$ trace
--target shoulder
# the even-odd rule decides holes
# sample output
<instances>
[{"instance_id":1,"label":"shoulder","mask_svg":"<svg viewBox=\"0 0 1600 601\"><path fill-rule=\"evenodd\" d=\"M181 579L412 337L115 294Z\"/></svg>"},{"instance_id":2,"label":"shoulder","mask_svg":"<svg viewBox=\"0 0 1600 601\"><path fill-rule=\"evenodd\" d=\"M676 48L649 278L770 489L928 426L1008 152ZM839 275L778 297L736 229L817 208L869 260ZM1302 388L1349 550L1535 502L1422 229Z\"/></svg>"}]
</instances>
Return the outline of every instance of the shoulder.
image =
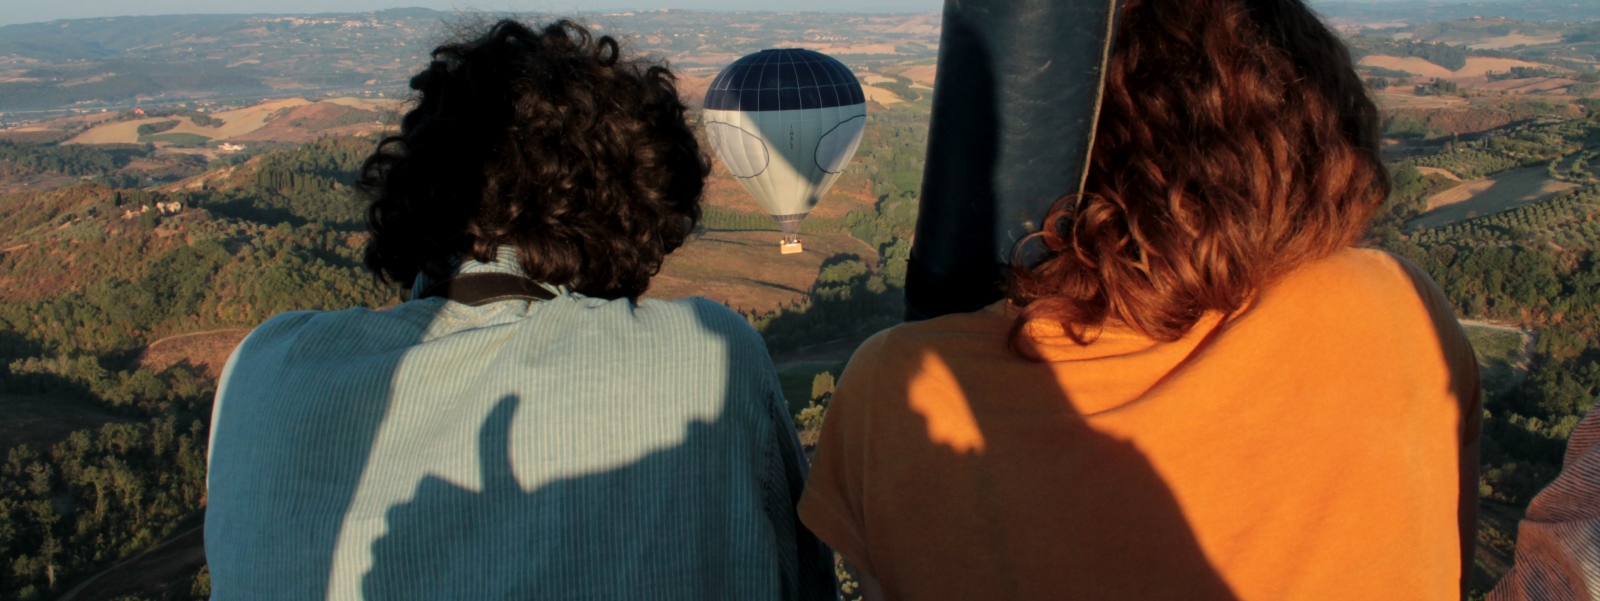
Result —
<instances>
[{"instance_id":1,"label":"shoulder","mask_svg":"<svg viewBox=\"0 0 1600 601\"><path fill-rule=\"evenodd\" d=\"M263 355L275 354L344 356L416 344L433 319L438 304L431 301L413 301L385 309L352 308L336 311L292 311L273 316L254 329L236 349L236 359L248 362Z\"/></svg>"},{"instance_id":2,"label":"shoulder","mask_svg":"<svg viewBox=\"0 0 1600 601\"><path fill-rule=\"evenodd\" d=\"M1427 273L1407 259L1381 250L1362 248L1346 248L1322 259L1302 266L1267 288L1261 296L1264 301L1274 299L1306 309L1315 308L1349 311L1361 308L1365 317L1375 318L1385 315L1396 318L1454 319L1453 310L1443 294Z\"/></svg>"},{"instance_id":3,"label":"shoulder","mask_svg":"<svg viewBox=\"0 0 1600 601\"><path fill-rule=\"evenodd\" d=\"M1398 283L1409 284L1413 276L1414 265L1400 257L1385 251L1368 248L1345 248L1319 260L1304 265L1284 278L1282 285L1298 285L1302 287L1336 285L1342 288L1386 287Z\"/></svg>"},{"instance_id":4,"label":"shoulder","mask_svg":"<svg viewBox=\"0 0 1600 601\"><path fill-rule=\"evenodd\" d=\"M745 317L721 304L702 297L689 297L675 300L661 300L651 299L641 300L633 310L634 317L647 327L673 329L695 337L706 337L719 339L736 351L747 352L759 352L765 357L766 349L763 339Z\"/></svg>"},{"instance_id":5,"label":"shoulder","mask_svg":"<svg viewBox=\"0 0 1600 601\"><path fill-rule=\"evenodd\" d=\"M978 311L946 315L922 321L903 323L884 330L871 337L860 346L851 360L852 365L858 362L884 363L901 359L919 362L921 355L931 352L951 356L964 356L1004 350L1017 316L1005 300Z\"/></svg>"},{"instance_id":6,"label":"shoulder","mask_svg":"<svg viewBox=\"0 0 1600 601\"><path fill-rule=\"evenodd\" d=\"M1003 301L976 312L946 315L924 321L899 324L871 336L857 348L840 378L839 389L863 392L882 384L884 388L867 394L872 397L897 396L906 394L906 382L928 375L930 363L944 366L943 370L979 369L993 359L1010 358L1009 335L1016 318L1007 304Z\"/></svg>"}]
</instances>

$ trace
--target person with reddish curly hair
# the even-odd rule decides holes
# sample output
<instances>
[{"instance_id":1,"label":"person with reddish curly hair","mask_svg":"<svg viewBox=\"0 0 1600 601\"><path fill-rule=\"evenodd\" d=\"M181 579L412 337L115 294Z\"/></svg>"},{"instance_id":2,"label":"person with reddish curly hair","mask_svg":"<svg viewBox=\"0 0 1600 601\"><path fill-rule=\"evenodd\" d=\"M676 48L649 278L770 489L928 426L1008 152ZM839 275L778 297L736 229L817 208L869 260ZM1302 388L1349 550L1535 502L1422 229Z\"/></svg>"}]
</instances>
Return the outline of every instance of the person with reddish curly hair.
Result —
<instances>
[{"instance_id":1,"label":"person with reddish curly hair","mask_svg":"<svg viewBox=\"0 0 1600 601\"><path fill-rule=\"evenodd\" d=\"M1481 404L1476 359L1444 296L1419 268L1387 253L1359 247L1390 187L1379 153L1379 117L1340 39L1300 0L1128 0L1115 36L1085 191L1057 202L1038 237L1047 253L1010 274L1006 300L980 311L894 327L864 342L844 371L831 402L800 509L803 522L859 569L868 599L1458 599L1472 567Z\"/></svg>"},{"instance_id":2,"label":"person with reddish curly hair","mask_svg":"<svg viewBox=\"0 0 1600 601\"><path fill-rule=\"evenodd\" d=\"M672 72L666 66L626 56L618 42L565 20L537 29L506 19L434 49L431 65L410 81L415 95L397 134L383 139L361 170L359 185L370 197L367 265L380 279L410 291L410 300L383 310L304 311L275 316L252 332L233 354L219 384L213 420L205 540L213 599L834 599L832 556L798 521L795 506L808 469L763 341L743 317L708 299L640 300L668 254L683 244L696 226L708 163L686 118Z\"/></svg>"}]
</instances>

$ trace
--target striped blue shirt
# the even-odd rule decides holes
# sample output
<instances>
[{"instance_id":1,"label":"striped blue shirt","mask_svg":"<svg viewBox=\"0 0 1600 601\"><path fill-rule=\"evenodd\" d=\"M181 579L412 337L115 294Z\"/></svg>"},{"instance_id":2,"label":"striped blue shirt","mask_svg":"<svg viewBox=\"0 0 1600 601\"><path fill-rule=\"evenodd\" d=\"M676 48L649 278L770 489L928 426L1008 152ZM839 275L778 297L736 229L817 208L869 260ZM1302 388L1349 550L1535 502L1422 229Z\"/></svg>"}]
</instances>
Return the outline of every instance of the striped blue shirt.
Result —
<instances>
[{"instance_id":1,"label":"striped blue shirt","mask_svg":"<svg viewBox=\"0 0 1600 601\"><path fill-rule=\"evenodd\" d=\"M806 469L766 347L741 316L701 297L674 301L605 301L554 288L554 301L501 301L476 308L438 298L410 301L382 311L295 312L276 316L259 327L234 351L221 380L214 410L205 535L214 599L833 599L831 558L794 516ZM521 272L505 248L496 263L467 262L458 272Z\"/></svg>"}]
</instances>

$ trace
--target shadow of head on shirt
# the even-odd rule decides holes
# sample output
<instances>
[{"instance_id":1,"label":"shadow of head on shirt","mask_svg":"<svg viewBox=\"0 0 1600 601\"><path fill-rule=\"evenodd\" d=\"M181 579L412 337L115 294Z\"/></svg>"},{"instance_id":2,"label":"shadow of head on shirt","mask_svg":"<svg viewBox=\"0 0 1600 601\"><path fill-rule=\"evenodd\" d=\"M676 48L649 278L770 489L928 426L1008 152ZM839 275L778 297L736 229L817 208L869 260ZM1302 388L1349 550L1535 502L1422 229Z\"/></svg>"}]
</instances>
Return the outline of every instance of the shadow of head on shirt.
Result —
<instances>
[{"instance_id":1,"label":"shadow of head on shirt","mask_svg":"<svg viewBox=\"0 0 1600 601\"><path fill-rule=\"evenodd\" d=\"M771 550L754 547L760 515L740 515L751 505L738 499L750 491L698 485L714 481L740 461L729 454L729 441L742 436L725 423L690 423L682 443L611 470L564 479L523 490L514 467L513 431L521 399L510 395L499 400L483 423L477 439L481 489L475 490L429 474L418 483L411 501L390 507L385 518L388 532L372 544L372 567L362 581L365 599L491 599L509 593L521 598L558 599L630 598L645 592L685 594L685 598L740 598L765 580L770 586L777 570L763 570L763 554L769 562ZM743 582L730 586L716 577L728 552L751 557L744 574L721 574ZM694 532L677 524L685 513L728 526Z\"/></svg>"},{"instance_id":2,"label":"shadow of head on shirt","mask_svg":"<svg viewBox=\"0 0 1600 601\"><path fill-rule=\"evenodd\" d=\"M648 307L561 298L529 308L527 316L489 318L444 307L422 319L388 319L386 333L355 332L335 322L301 324L297 336L272 348L249 348L218 420L208 546L213 556L213 589L221 599L247 591L270 591L263 598L630 598L669 593L677 598L816 598L833 587L830 555L793 516L804 473L799 453L783 453L789 421L759 360L759 340L740 316L704 301ZM321 352L334 340L345 341L336 359ZM359 316L381 320L383 311Z\"/></svg>"},{"instance_id":3,"label":"shadow of head on shirt","mask_svg":"<svg viewBox=\"0 0 1600 601\"><path fill-rule=\"evenodd\" d=\"M879 406L869 411L873 437L895 453L893 457L869 457L868 494L880 497L865 509L870 529L875 510L893 514L894 534L867 531L871 568L890 594L903 598L1020 598L1233 600L1236 596L1203 552L1183 511L1161 475L1134 443L1101 433L1078 413L1048 364L1016 362L1022 367L1004 372L1005 386L988 367L950 355L950 349L912 342L896 348L894 361L905 361L912 377L904 403L862 398Z\"/></svg>"}]
</instances>

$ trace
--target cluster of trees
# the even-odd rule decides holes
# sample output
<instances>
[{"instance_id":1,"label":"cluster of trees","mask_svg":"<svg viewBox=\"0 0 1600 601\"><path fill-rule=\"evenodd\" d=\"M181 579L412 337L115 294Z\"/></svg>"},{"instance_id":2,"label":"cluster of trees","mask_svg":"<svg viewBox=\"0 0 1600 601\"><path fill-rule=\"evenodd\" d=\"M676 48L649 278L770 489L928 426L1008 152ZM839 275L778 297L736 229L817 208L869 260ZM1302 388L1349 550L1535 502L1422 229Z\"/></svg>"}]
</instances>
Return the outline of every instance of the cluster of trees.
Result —
<instances>
[{"instance_id":1,"label":"cluster of trees","mask_svg":"<svg viewBox=\"0 0 1600 601\"><path fill-rule=\"evenodd\" d=\"M23 446L10 449L0 467L0 556L8 569L0 571L0 594L21 601L52 599L78 580L151 547L179 531L197 526L203 518L200 503L205 491L207 424L198 417L184 422L174 413L137 423L108 423L97 431L78 431L45 453ZM209 589L198 589L192 580L174 585L177 593L202 593L177 597L203 599Z\"/></svg>"},{"instance_id":2,"label":"cluster of trees","mask_svg":"<svg viewBox=\"0 0 1600 601\"><path fill-rule=\"evenodd\" d=\"M1555 77L1561 74L1553 70L1543 68L1533 67L1513 66L1509 71L1503 72L1499 72L1491 71L1485 74L1490 81L1499 81L1519 79L1526 79L1542 77Z\"/></svg>"},{"instance_id":3,"label":"cluster of trees","mask_svg":"<svg viewBox=\"0 0 1600 601\"><path fill-rule=\"evenodd\" d=\"M897 107L874 115L874 119L851 170L856 176L870 179L872 193L876 201L872 211L853 211L845 216L844 225L854 238L864 241L879 252L880 260L877 271L883 275L887 284L896 288L903 287L910 247L918 213L928 131L925 111L910 107Z\"/></svg>"},{"instance_id":4,"label":"cluster of trees","mask_svg":"<svg viewBox=\"0 0 1600 601\"><path fill-rule=\"evenodd\" d=\"M1454 82L1439 78L1435 78L1432 82L1416 85L1413 92L1418 95L1434 95L1438 96L1447 95L1456 95L1460 94L1460 90L1459 85Z\"/></svg>"},{"instance_id":5,"label":"cluster of trees","mask_svg":"<svg viewBox=\"0 0 1600 601\"><path fill-rule=\"evenodd\" d=\"M1484 177L1514 168L1543 164L1584 151L1587 145L1600 138L1600 125L1591 114L1582 117L1566 119L1552 123L1525 122L1478 135L1472 139L1449 141L1437 153L1405 160L1401 164L1444 169L1464 179ZM1394 130L1404 118L1396 116L1390 119L1389 128Z\"/></svg>"},{"instance_id":6,"label":"cluster of trees","mask_svg":"<svg viewBox=\"0 0 1600 601\"><path fill-rule=\"evenodd\" d=\"M1600 191L1590 188L1542 202L1521 206L1510 210L1412 234L1411 239L1421 244L1464 243L1479 245L1502 245L1515 243L1554 246L1564 249L1600 249L1600 206Z\"/></svg>"},{"instance_id":7,"label":"cluster of trees","mask_svg":"<svg viewBox=\"0 0 1600 601\"><path fill-rule=\"evenodd\" d=\"M109 355L136 349L162 336L181 332L254 325L279 312L308 308L333 309L354 306L378 306L395 301L394 291L378 288L360 265L361 236L314 223L297 228L285 223L270 228L254 224L203 224L185 223L192 243L168 245L165 251L145 234L127 233L109 237L97 245L73 243L41 245L40 251L8 254L5 265L17 277L45 273L54 265L48 251L59 248L79 256L74 268L85 283L78 289L35 299L18 299L0 305L0 330L8 330L29 340L47 357L74 357L80 354ZM134 261L142 250L151 255Z\"/></svg>"},{"instance_id":8,"label":"cluster of trees","mask_svg":"<svg viewBox=\"0 0 1600 601\"><path fill-rule=\"evenodd\" d=\"M1406 71L1373 66L1367 66L1363 65L1362 68L1366 70L1371 76L1394 79L1407 79L1415 75Z\"/></svg>"},{"instance_id":9,"label":"cluster of trees","mask_svg":"<svg viewBox=\"0 0 1600 601\"><path fill-rule=\"evenodd\" d=\"M1458 71L1466 66L1468 57L1477 54L1464 46L1458 46L1434 42L1418 42L1378 38L1364 38L1358 38L1362 43L1352 43L1360 54L1383 54L1402 57L1418 57L1451 71Z\"/></svg>"},{"instance_id":10,"label":"cluster of trees","mask_svg":"<svg viewBox=\"0 0 1600 601\"><path fill-rule=\"evenodd\" d=\"M203 190L195 195L194 204L217 214L267 224L287 223L297 226L318 223L345 230L356 230L364 227L366 201L352 185L361 162L373 149L375 140L365 137L327 137L289 151L272 152L262 157L254 170L235 186L219 190Z\"/></svg>"},{"instance_id":11,"label":"cluster of trees","mask_svg":"<svg viewBox=\"0 0 1600 601\"><path fill-rule=\"evenodd\" d=\"M867 262L854 255L842 255L827 259L808 297L774 311L763 313L746 313L746 318L762 335L770 352L779 353L815 344L868 334L896 324L903 316L903 297L900 287L890 288L883 275L874 272Z\"/></svg>"},{"instance_id":12,"label":"cluster of trees","mask_svg":"<svg viewBox=\"0 0 1600 601\"><path fill-rule=\"evenodd\" d=\"M1390 167L1392 187L1391 195L1376 217L1374 225L1377 229L1392 230L1393 235L1397 235L1407 222L1427 211L1427 198L1438 192L1454 187L1460 183L1441 174L1423 174L1413 162L1402 162Z\"/></svg>"},{"instance_id":13,"label":"cluster of trees","mask_svg":"<svg viewBox=\"0 0 1600 601\"><path fill-rule=\"evenodd\" d=\"M137 135L144 136L165 132L175 128L181 123L177 120L170 120L158 122L141 124L136 129Z\"/></svg>"},{"instance_id":14,"label":"cluster of trees","mask_svg":"<svg viewBox=\"0 0 1600 601\"><path fill-rule=\"evenodd\" d=\"M1487 397L1483 452L1484 471L1479 489L1485 499L1522 507L1559 471L1562 453L1573 428L1593 405L1600 390L1600 276L1600 262L1592 250L1555 250L1544 244L1504 243L1481 244L1469 238L1434 236L1424 240L1389 243L1388 248L1418 263L1437 281L1462 317L1522 323L1538 329L1531 368L1521 383Z\"/></svg>"},{"instance_id":15,"label":"cluster of trees","mask_svg":"<svg viewBox=\"0 0 1600 601\"><path fill-rule=\"evenodd\" d=\"M344 111L333 117L324 119L304 117L297 117L288 122L289 126L315 130L328 129L352 125L371 124L379 122L382 116L379 112L347 107L343 107Z\"/></svg>"},{"instance_id":16,"label":"cluster of trees","mask_svg":"<svg viewBox=\"0 0 1600 601\"><path fill-rule=\"evenodd\" d=\"M108 175L124 167L134 158L147 156L154 150L145 145L73 145L57 146L0 140L0 163L7 163L34 173L55 173L74 176L87 176Z\"/></svg>"},{"instance_id":17,"label":"cluster of trees","mask_svg":"<svg viewBox=\"0 0 1600 601\"><path fill-rule=\"evenodd\" d=\"M1481 145L1467 145L1454 150L1418 158L1407 162L1416 166L1444 169L1464 179L1471 179L1483 177L1518 167L1541 162L1542 157L1536 156L1517 157L1511 156L1497 148L1492 148Z\"/></svg>"},{"instance_id":18,"label":"cluster of trees","mask_svg":"<svg viewBox=\"0 0 1600 601\"><path fill-rule=\"evenodd\" d=\"M93 574L200 523L205 479L205 455L213 380L182 363L157 372L136 363L137 352L154 340L176 333L251 326L280 311L390 305L399 298L396 291L379 287L359 264L363 234L319 222L265 224L185 212L181 230L162 225L158 232L122 225L120 207L179 201L189 206L209 196L166 194L85 184L53 191L0 196L0 235L30 246L0 256L0 271L41 285L5 291L0 307L0 392L90 404L116 419L99 429L80 431L49 448L0 448L0 564L0 599L50 599ZM330 142L266 160L262 164L337 167L353 161L340 155L343 143ZM204 599L210 590L203 571L170 585L164 599ZM256 186L264 204L275 186ZM65 270L76 288L56 285ZM88 239L67 235L80 230L90 232Z\"/></svg>"},{"instance_id":19,"label":"cluster of trees","mask_svg":"<svg viewBox=\"0 0 1600 601\"><path fill-rule=\"evenodd\" d=\"M145 119L149 118L172 117L187 119L196 126L203 127L220 127L225 121L191 108L185 107L177 107L173 108L151 108L141 109L142 113L131 110L125 110L118 114L118 120ZM149 133L157 133L176 126L176 121L169 126ZM145 134L141 126L140 134Z\"/></svg>"}]
</instances>

